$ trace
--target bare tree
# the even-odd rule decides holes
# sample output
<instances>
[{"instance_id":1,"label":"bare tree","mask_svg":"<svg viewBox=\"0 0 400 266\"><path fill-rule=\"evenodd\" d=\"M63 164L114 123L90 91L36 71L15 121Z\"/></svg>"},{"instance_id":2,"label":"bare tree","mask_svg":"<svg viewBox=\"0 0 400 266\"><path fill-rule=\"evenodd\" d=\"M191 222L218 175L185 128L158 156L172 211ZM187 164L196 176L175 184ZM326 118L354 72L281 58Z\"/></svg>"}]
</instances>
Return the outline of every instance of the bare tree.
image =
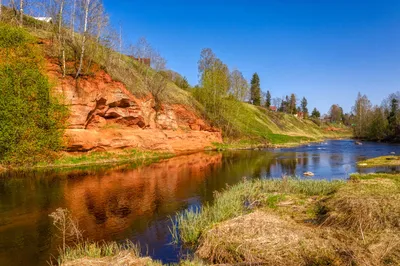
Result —
<instances>
[{"instance_id":1,"label":"bare tree","mask_svg":"<svg viewBox=\"0 0 400 266\"><path fill-rule=\"evenodd\" d=\"M75 78L77 79L81 73L83 65L83 61L85 53L85 48L88 28L88 24L89 12L90 4L91 0L81 0L84 1L84 21L83 32L81 48L81 52L79 61L79 65Z\"/></svg>"},{"instance_id":2,"label":"bare tree","mask_svg":"<svg viewBox=\"0 0 400 266\"><path fill-rule=\"evenodd\" d=\"M137 60L137 68L141 74L143 78L144 83L149 91L151 92L155 100L156 104L156 108L160 107L161 99L163 94L167 88L168 82L168 77L164 74L166 69L166 60L155 50L151 46L144 37L139 39L136 45L131 47L131 53L133 57ZM145 63L149 61L149 65Z\"/></svg>"},{"instance_id":3,"label":"bare tree","mask_svg":"<svg viewBox=\"0 0 400 266\"><path fill-rule=\"evenodd\" d=\"M75 16L76 10L76 0L73 0L73 5L71 15L71 25L72 37L73 41L75 37L75 22L76 14Z\"/></svg>"},{"instance_id":4,"label":"bare tree","mask_svg":"<svg viewBox=\"0 0 400 266\"><path fill-rule=\"evenodd\" d=\"M74 219L68 209L58 208L58 209L49 215L53 220L53 224L58 231L59 231L61 239L62 239L62 251L65 252L66 250L67 245L66 244L67 238L72 237L76 238L76 242L80 242L82 239L82 232L79 228L77 220Z\"/></svg>"},{"instance_id":5,"label":"bare tree","mask_svg":"<svg viewBox=\"0 0 400 266\"><path fill-rule=\"evenodd\" d=\"M92 12L90 22L92 30L92 34L94 38L95 35L94 50L89 54L91 54L88 66L89 70L91 66L94 58L98 53L99 49L99 45L101 42L101 37L103 34L104 29L108 26L109 22L109 20L108 16L105 11L103 6L102 3L97 1L95 5L92 8Z\"/></svg>"}]
</instances>

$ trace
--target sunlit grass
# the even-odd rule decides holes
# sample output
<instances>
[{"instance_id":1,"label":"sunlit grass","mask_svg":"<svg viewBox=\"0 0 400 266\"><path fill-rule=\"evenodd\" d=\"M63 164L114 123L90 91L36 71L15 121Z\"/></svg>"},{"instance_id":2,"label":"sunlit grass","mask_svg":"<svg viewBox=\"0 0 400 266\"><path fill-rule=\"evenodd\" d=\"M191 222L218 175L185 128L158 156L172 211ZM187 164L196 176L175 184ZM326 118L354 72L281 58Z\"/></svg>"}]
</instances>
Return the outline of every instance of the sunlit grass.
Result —
<instances>
[{"instance_id":1,"label":"sunlit grass","mask_svg":"<svg viewBox=\"0 0 400 266\"><path fill-rule=\"evenodd\" d=\"M150 161L155 162L161 159L171 158L174 154L168 153L147 151L143 151L135 149L123 149L125 150L113 151L102 151L79 154L64 154L59 158L53 162L49 163L43 162L36 165L36 168L50 168L71 167L93 165L100 164L119 163L134 162L145 163Z\"/></svg>"},{"instance_id":2,"label":"sunlit grass","mask_svg":"<svg viewBox=\"0 0 400 266\"><path fill-rule=\"evenodd\" d=\"M289 179L285 180L265 180L249 181L243 182L229 188L225 192L215 194L215 199L212 205L205 205L199 209L193 209L187 210L177 215L177 222L171 230L174 236L176 242L181 241L188 244L196 244L203 232L210 228L214 225L226 220L242 215L251 211L255 208L263 206L274 209L280 202L293 195L316 196L323 196L331 194L341 187L345 183L341 181L335 181L331 182L323 180L318 181L314 180L304 180Z\"/></svg>"},{"instance_id":3,"label":"sunlit grass","mask_svg":"<svg viewBox=\"0 0 400 266\"><path fill-rule=\"evenodd\" d=\"M390 155L392 156L382 156L361 161L357 163L358 166L364 168L374 167L385 166L400 166L400 156Z\"/></svg>"}]
</instances>

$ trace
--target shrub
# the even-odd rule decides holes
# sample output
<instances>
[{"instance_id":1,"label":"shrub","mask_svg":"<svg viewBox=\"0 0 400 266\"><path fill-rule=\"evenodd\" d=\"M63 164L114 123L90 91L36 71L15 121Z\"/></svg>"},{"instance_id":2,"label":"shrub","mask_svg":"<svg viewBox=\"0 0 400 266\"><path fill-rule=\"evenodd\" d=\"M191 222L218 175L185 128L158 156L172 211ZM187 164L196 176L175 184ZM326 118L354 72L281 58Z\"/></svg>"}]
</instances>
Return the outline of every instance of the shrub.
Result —
<instances>
[{"instance_id":1,"label":"shrub","mask_svg":"<svg viewBox=\"0 0 400 266\"><path fill-rule=\"evenodd\" d=\"M0 48L15 48L19 46L23 45L32 39L29 35L24 29L13 27L11 27L7 25L0 25Z\"/></svg>"},{"instance_id":2,"label":"shrub","mask_svg":"<svg viewBox=\"0 0 400 266\"><path fill-rule=\"evenodd\" d=\"M42 57L31 43L32 38L23 30L8 26L1 26L0 33L0 46L4 48L0 54L0 163L8 165L19 164L33 164L38 161L51 159L55 152L61 149L64 124L67 112L66 107L58 103L57 99L51 95L49 81L41 72L41 65Z\"/></svg>"}]
</instances>

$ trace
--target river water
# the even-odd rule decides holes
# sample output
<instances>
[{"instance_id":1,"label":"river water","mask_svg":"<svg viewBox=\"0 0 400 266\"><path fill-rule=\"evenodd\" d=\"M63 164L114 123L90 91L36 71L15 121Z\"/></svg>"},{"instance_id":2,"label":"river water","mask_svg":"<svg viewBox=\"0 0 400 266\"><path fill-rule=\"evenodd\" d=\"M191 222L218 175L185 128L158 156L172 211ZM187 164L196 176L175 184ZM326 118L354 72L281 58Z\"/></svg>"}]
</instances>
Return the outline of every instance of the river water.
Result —
<instances>
[{"instance_id":1,"label":"river water","mask_svg":"<svg viewBox=\"0 0 400 266\"><path fill-rule=\"evenodd\" d=\"M180 211L212 201L214 191L223 190L226 186L240 182L244 178L278 178L283 175L300 176L307 171L315 173L314 179L346 179L352 172L397 171L397 167L365 170L356 168L356 162L363 159L394 153L400 154L400 146L376 143L364 143L360 146L349 140L334 140L322 143L306 145L298 148L251 151L210 152L181 156L149 165L136 168L130 165L111 166L93 169L79 169L72 171L44 171L25 173L7 173L0 176L0 265L46 265L51 256L57 256L60 241L48 215L59 207L67 208L79 222L85 239L96 241L122 241L129 239L141 245L143 252L154 258L166 262L176 262L188 252L179 247L171 244L171 236L169 231L170 217Z\"/></svg>"}]
</instances>

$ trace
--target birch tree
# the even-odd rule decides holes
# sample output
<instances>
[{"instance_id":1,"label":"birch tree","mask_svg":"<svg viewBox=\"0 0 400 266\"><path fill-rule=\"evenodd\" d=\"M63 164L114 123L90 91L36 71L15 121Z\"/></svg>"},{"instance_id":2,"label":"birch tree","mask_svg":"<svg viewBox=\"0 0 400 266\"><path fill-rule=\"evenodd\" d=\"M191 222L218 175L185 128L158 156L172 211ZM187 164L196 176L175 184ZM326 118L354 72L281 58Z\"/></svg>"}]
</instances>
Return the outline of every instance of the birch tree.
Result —
<instances>
[{"instance_id":1,"label":"birch tree","mask_svg":"<svg viewBox=\"0 0 400 266\"><path fill-rule=\"evenodd\" d=\"M24 0L20 0L20 10L19 8L20 14L20 27L24 26L23 25L23 21L24 9Z\"/></svg>"},{"instance_id":2,"label":"birch tree","mask_svg":"<svg viewBox=\"0 0 400 266\"><path fill-rule=\"evenodd\" d=\"M232 96L236 99L240 101L244 101L248 95L249 93L249 85L247 81L243 76L241 72L237 70L234 70L230 75L230 81L231 87L230 92Z\"/></svg>"},{"instance_id":3,"label":"birch tree","mask_svg":"<svg viewBox=\"0 0 400 266\"><path fill-rule=\"evenodd\" d=\"M76 0L73 0L71 16L71 26L72 38L74 41L75 37L75 27L76 11Z\"/></svg>"},{"instance_id":4,"label":"birch tree","mask_svg":"<svg viewBox=\"0 0 400 266\"><path fill-rule=\"evenodd\" d=\"M63 76L64 78L66 74L66 67L65 48L65 38L62 33L63 19L64 19L63 15L65 0L60 0L60 6L58 20L58 28L59 42L61 53L61 59Z\"/></svg>"},{"instance_id":5,"label":"birch tree","mask_svg":"<svg viewBox=\"0 0 400 266\"><path fill-rule=\"evenodd\" d=\"M87 36L88 26L89 11L90 5L91 0L81 0L84 1L84 20L83 31L81 47L81 51L80 55L79 64L75 78L77 79L80 75L82 70L84 57L85 53L85 48Z\"/></svg>"}]
</instances>

